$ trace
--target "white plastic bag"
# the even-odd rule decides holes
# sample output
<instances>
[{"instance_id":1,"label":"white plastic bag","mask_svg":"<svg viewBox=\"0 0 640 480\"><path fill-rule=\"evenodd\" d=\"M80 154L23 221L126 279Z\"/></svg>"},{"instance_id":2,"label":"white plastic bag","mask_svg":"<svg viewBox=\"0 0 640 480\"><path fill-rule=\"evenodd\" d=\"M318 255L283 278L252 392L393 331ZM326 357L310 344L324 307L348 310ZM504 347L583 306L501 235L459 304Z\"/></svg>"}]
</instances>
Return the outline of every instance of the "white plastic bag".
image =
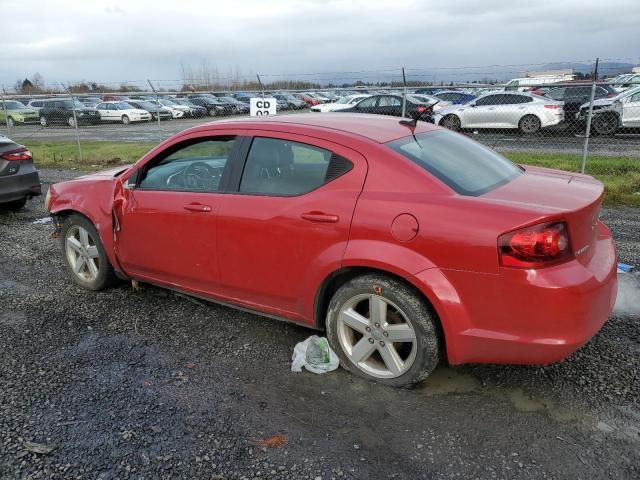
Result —
<instances>
[{"instance_id":1,"label":"white plastic bag","mask_svg":"<svg viewBox=\"0 0 640 480\"><path fill-rule=\"evenodd\" d=\"M312 373L320 374L332 371L339 367L339 360L336 354L330 347L326 338L314 335L301 342L296 345L293 352L291 370L294 372L301 372L303 367Z\"/></svg>"}]
</instances>

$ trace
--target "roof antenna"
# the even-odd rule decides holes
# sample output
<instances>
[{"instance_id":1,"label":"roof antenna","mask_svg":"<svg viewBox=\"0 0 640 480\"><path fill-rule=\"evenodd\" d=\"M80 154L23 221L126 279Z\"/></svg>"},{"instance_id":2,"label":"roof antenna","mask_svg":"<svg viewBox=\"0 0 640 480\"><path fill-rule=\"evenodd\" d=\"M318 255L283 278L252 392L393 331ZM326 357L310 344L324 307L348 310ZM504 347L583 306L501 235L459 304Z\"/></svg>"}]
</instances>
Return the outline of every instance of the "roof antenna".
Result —
<instances>
[{"instance_id":1,"label":"roof antenna","mask_svg":"<svg viewBox=\"0 0 640 480\"><path fill-rule=\"evenodd\" d=\"M412 119L410 120L403 119L399 121L399 124L409 127L410 129L415 130L418 121L421 120L424 115L432 111L433 107L439 103L439 101L437 101L432 104L427 105L423 110L419 111L417 109L411 113Z\"/></svg>"}]
</instances>

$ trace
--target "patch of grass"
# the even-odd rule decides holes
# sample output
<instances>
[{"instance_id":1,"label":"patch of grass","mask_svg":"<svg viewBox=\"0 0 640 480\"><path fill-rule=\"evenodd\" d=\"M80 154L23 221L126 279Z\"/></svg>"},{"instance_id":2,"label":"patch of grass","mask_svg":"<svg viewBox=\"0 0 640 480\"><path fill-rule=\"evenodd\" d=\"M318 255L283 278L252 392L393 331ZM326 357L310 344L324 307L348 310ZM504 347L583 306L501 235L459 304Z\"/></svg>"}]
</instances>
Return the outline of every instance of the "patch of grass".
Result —
<instances>
[{"instance_id":1,"label":"patch of grass","mask_svg":"<svg viewBox=\"0 0 640 480\"><path fill-rule=\"evenodd\" d=\"M95 171L120 165L133 163L156 145L155 143L92 141L82 141L83 161L79 161L76 142L35 142L23 139L23 143L31 149L37 166L43 168L77 169L83 171ZM586 172L604 183L606 192L605 205L633 205L640 206L640 159L618 157L588 156ZM581 155L576 154L529 153L509 152L503 155L517 163L544 167L576 172L580 171Z\"/></svg>"},{"instance_id":2,"label":"patch of grass","mask_svg":"<svg viewBox=\"0 0 640 480\"><path fill-rule=\"evenodd\" d=\"M29 147L32 152L36 166L42 168L77 169L83 171L95 171L109 168L120 165L134 163L157 144L154 143L138 143L94 141L85 141L81 142L83 157L82 163L80 161L76 142L35 142L27 140L15 140Z\"/></svg>"},{"instance_id":3,"label":"patch of grass","mask_svg":"<svg viewBox=\"0 0 640 480\"><path fill-rule=\"evenodd\" d=\"M631 205L640 206L640 159L599 156L588 156L586 166L586 173L594 177L603 183L605 187L605 204L610 206L619 205ZM522 153L521 153L511 152L503 155L516 163L564 170L574 172L580 172L581 155L575 154Z\"/></svg>"}]
</instances>

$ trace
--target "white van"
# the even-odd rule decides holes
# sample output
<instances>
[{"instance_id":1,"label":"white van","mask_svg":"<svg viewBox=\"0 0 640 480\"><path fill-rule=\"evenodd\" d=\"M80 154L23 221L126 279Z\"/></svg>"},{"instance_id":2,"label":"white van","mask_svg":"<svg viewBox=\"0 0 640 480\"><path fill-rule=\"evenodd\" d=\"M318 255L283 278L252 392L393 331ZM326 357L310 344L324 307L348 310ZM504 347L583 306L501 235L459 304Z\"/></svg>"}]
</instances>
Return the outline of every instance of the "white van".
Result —
<instances>
[{"instance_id":1,"label":"white van","mask_svg":"<svg viewBox=\"0 0 640 480\"><path fill-rule=\"evenodd\" d=\"M504 89L508 91L524 91L529 89L532 87L561 82L575 80L575 74L563 74L561 75L556 75L534 76L513 79L507 82Z\"/></svg>"}]
</instances>

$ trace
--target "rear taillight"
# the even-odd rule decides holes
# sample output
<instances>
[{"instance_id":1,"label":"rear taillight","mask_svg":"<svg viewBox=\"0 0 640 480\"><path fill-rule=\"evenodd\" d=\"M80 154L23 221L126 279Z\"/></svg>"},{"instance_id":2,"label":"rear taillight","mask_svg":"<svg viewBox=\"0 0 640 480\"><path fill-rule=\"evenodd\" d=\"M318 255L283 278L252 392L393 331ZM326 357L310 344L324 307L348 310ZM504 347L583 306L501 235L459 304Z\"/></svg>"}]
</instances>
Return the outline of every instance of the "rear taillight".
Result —
<instances>
[{"instance_id":1,"label":"rear taillight","mask_svg":"<svg viewBox=\"0 0 640 480\"><path fill-rule=\"evenodd\" d=\"M0 154L0 158L5 160L12 161L31 160L32 158L31 152L25 147L21 147L21 148L13 150Z\"/></svg>"},{"instance_id":2,"label":"rear taillight","mask_svg":"<svg viewBox=\"0 0 640 480\"><path fill-rule=\"evenodd\" d=\"M565 222L554 222L534 225L501 235L498 240L499 259L502 266L520 268L540 268L563 262L573 258L573 253L571 247L568 230Z\"/></svg>"},{"instance_id":3,"label":"rear taillight","mask_svg":"<svg viewBox=\"0 0 640 480\"><path fill-rule=\"evenodd\" d=\"M553 109L561 109L562 107L562 105L554 104L546 104L545 103L544 108Z\"/></svg>"},{"instance_id":4,"label":"rear taillight","mask_svg":"<svg viewBox=\"0 0 640 480\"><path fill-rule=\"evenodd\" d=\"M416 110L418 113L422 113L426 111L428 108L429 107L422 106L418 106L416 109Z\"/></svg>"}]
</instances>

